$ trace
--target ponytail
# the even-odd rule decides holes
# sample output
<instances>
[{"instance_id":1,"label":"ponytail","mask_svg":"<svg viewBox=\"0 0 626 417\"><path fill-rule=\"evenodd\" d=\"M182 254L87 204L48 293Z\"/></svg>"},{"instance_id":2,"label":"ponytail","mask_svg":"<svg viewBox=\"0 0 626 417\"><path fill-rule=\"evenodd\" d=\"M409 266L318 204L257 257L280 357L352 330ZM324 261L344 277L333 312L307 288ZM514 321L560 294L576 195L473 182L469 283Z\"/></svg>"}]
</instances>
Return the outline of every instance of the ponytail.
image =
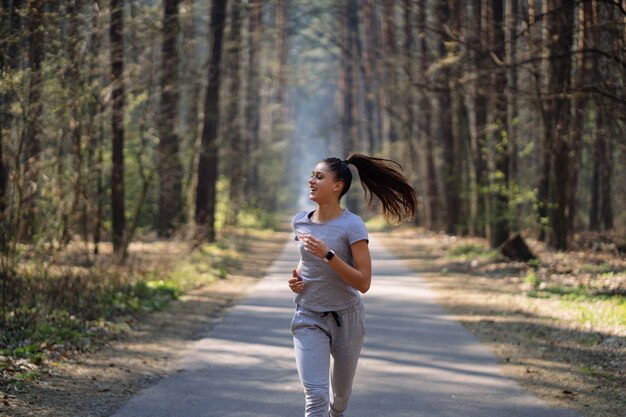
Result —
<instances>
[{"instance_id":1,"label":"ponytail","mask_svg":"<svg viewBox=\"0 0 626 417\"><path fill-rule=\"evenodd\" d=\"M347 159L342 161L337 158L330 158L323 160L335 174L338 180L345 182L341 195L342 197L350 187L352 176L347 164L352 164L358 171L362 186L365 192L368 204L370 207L374 195L382 202L382 214L388 222L398 224L403 221L414 217L417 204L416 192L408 183L402 172L401 164L389 159L372 157L356 153L352 153Z\"/></svg>"}]
</instances>

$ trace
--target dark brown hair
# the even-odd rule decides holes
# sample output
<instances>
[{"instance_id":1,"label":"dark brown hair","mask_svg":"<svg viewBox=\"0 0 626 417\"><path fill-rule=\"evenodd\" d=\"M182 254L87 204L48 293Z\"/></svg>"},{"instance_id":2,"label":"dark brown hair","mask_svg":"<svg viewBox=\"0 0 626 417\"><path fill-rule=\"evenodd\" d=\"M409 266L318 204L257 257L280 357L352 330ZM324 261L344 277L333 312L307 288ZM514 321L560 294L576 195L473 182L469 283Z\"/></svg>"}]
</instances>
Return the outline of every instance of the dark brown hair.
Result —
<instances>
[{"instance_id":1,"label":"dark brown hair","mask_svg":"<svg viewBox=\"0 0 626 417\"><path fill-rule=\"evenodd\" d=\"M382 202L382 213L388 222L397 224L403 221L414 217L417 204L416 192L408 183L402 172L402 168L400 164L390 159L378 158L356 153L352 153L345 161L338 158L329 158L322 160L334 174L337 181L342 181L344 185L340 197L346 194L352 183L352 174L348 164L352 164L357 170L368 201L368 206L372 204L373 194Z\"/></svg>"}]
</instances>

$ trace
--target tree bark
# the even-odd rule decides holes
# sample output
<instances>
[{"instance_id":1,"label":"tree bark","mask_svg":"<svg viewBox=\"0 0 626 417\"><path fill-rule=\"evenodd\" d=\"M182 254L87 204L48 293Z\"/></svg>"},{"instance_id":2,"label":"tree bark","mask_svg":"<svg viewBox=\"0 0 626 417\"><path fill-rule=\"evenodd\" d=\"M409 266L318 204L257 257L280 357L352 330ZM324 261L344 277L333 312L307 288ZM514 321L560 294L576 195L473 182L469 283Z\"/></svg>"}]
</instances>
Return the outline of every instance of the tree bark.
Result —
<instances>
[{"instance_id":1,"label":"tree bark","mask_svg":"<svg viewBox=\"0 0 626 417\"><path fill-rule=\"evenodd\" d=\"M494 171L490 174L491 203L492 207L490 213L491 217L490 243L493 248L499 247L508 237L509 233L508 193L509 181L509 154L508 133L503 133L509 131L507 110L506 91L507 80L504 70L492 64L491 81L491 96L489 100L490 108L489 113L494 128L490 134L490 148ZM491 5L492 23L490 30L493 48L492 52L502 61L505 55L505 36L503 3L499 0L493 0Z\"/></svg>"},{"instance_id":2,"label":"tree bark","mask_svg":"<svg viewBox=\"0 0 626 417\"><path fill-rule=\"evenodd\" d=\"M484 186L485 172L484 156L482 151L484 139L486 120L486 98L482 88L480 88L481 71L485 64L481 34L484 30L483 20L481 16L482 4L481 0L472 0L471 9L469 16L470 27L467 31L467 42L463 44L467 50L468 58L466 62L468 73L472 75L465 87L466 95L465 101L467 109L470 140L468 157L470 166L468 183L470 199L469 206L468 232L472 235L485 236L485 201L481 190Z\"/></svg>"},{"instance_id":3,"label":"tree bark","mask_svg":"<svg viewBox=\"0 0 626 417\"><path fill-rule=\"evenodd\" d=\"M124 163L124 125L125 103L124 58L124 21L123 17L124 9L124 0L110 0L111 22L110 27L112 100L112 117L111 121L112 137L112 160L111 183L112 227L112 240L114 251L121 260L127 256L123 251L127 246L124 242L126 229L125 208Z\"/></svg>"},{"instance_id":4,"label":"tree bark","mask_svg":"<svg viewBox=\"0 0 626 417\"><path fill-rule=\"evenodd\" d=\"M449 234L456 234L459 223L459 198L458 177L460 168L455 151L455 141L453 129L452 100L450 86L451 68L446 64L442 64L437 81L437 116L438 132L442 145L444 195L446 202L445 232ZM438 0L436 8L437 26L442 28L450 24L450 11L448 0ZM437 50L439 60L444 61L447 55L446 46L447 36L441 34L438 40Z\"/></svg>"},{"instance_id":5,"label":"tree bark","mask_svg":"<svg viewBox=\"0 0 626 417\"><path fill-rule=\"evenodd\" d=\"M577 210L576 191L578 185L579 171L581 167L581 152L586 119L587 95L582 93L588 80L587 67L587 53L580 53L575 56L574 79L574 86L577 91L573 100L573 118L571 138L572 146L570 178L568 182L569 186L567 204L568 220L567 229L573 231L575 226L574 222ZM585 2L578 5L578 24L577 49L582 52L590 42L589 18L591 17L591 8L590 2Z\"/></svg>"},{"instance_id":6,"label":"tree bark","mask_svg":"<svg viewBox=\"0 0 626 417\"><path fill-rule=\"evenodd\" d=\"M541 69L539 72L543 75L543 79L537 89L540 95L538 97L539 105L542 111L542 141L538 182L538 196L537 213L540 232L538 237L541 242L546 240L549 222L549 204L552 198L553 188L551 184L552 162L551 154L552 146L552 138L551 129L553 116L549 100L543 98L548 94L551 78L551 73L550 69L553 64L550 59L550 50L551 22L549 18L549 1L542 1L542 52L541 50L542 62Z\"/></svg>"},{"instance_id":7,"label":"tree bark","mask_svg":"<svg viewBox=\"0 0 626 417\"><path fill-rule=\"evenodd\" d=\"M0 226L7 220L4 216L7 208L7 191L9 176L9 169L8 162L5 155L5 147L9 142L11 135L6 127L10 121L10 117L8 114L8 108L13 99L13 94L7 91L0 91L0 126L3 126L0 130ZM0 71L11 73L18 68L19 64L18 56L19 44L18 40L3 37L0 40L0 50L5 52L0 55ZM10 33L18 33L21 26L21 17L19 11L21 4L21 0L2 0L2 19L0 23L3 29Z\"/></svg>"},{"instance_id":8,"label":"tree bark","mask_svg":"<svg viewBox=\"0 0 626 417\"><path fill-rule=\"evenodd\" d=\"M259 197L258 192L258 157L260 141L261 70L260 65L262 21L262 0L250 0L248 4L249 11L248 24L248 59L247 66L248 76L246 92L245 117L245 124L244 129L246 141L245 145L245 149L248 160L246 167L246 177L244 187L245 194L252 200L256 201Z\"/></svg>"},{"instance_id":9,"label":"tree bark","mask_svg":"<svg viewBox=\"0 0 626 417\"><path fill-rule=\"evenodd\" d=\"M395 107L399 97L397 60L398 56L395 11L396 4L395 0L383 0L382 5L382 43L385 53L385 58L383 62L384 74L385 73L382 94L384 95L383 120L383 127L384 141L391 143L395 143L399 138L398 119L395 111Z\"/></svg>"},{"instance_id":10,"label":"tree bark","mask_svg":"<svg viewBox=\"0 0 626 417\"><path fill-rule=\"evenodd\" d=\"M513 64L517 58L518 9L518 0L505 1L504 31L505 43L504 49L505 53L505 61L507 65L506 78L506 118L508 149L508 165L507 169L508 175L508 196L512 196L515 191L513 186L519 183L517 178L518 166L518 131L517 127L518 111L518 87L517 66ZM508 228L514 230L518 230L520 226L519 222L520 212L517 206L511 206L507 198Z\"/></svg>"},{"instance_id":11,"label":"tree bark","mask_svg":"<svg viewBox=\"0 0 626 417\"><path fill-rule=\"evenodd\" d=\"M159 236L170 237L182 221L182 182L183 170L179 152L180 145L177 130L177 119L179 99L178 78L178 59L177 44L179 29L178 15L179 0L166 0L164 3L162 57L160 118L159 123L160 137L158 149L159 153L159 171L160 175L159 192L159 213L158 232Z\"/></svg>"},{"instance_id":12,"label":"tree bark","mask_svg":"<svg viewBox=\"0 0 626 417\"><path fill-rule=\"evenodd\" d=\"M36 221L36 195L39 185L39 180L41 169L40 155L41 151L41 137L43 129L42 123L43 105L41 97L43 88L43 80L42 67L45 52L44 47L45 38L44 27L44 0L29 0L28 5L28 58L30 73L28 92L28 103L23 141L25 154L25 171L21 194L22 202L20 224L18 228L18 239L23 241L32 239L37 232Z\"/></svg>"},{"instance_id":13,"label":"tree bark","mask_svg":"<svg viewBox=\"0 0 626 417\"><path fill-rule=\"evenodd\" d=\"M412 182L417 180L415 173L419 172L419 164L417 156L418 152L418 146L415 129L415 119L414 84L413 75L414 69L413 65L414 61L414 46L415 42L413 21L414 22L413 10L410 0L403 0L403 25L404 33L403 46L404 50L403 61L403 67L404 67L402 84L404 93L403 95L404 99L403 135L402 139L406 146L405 162L408 168L408 172L412 173L408 179ZM417 222L421 217L421 213L417 213L415 218Z\"/></svg>"},{"instance_id":14,"label":"tree bark","mask_svg":"<svg viewBox=\"0 0 626 417\"><path fill-rule=\"evenodd\" d=\"M554 168L555 190L554 208L550 216L552 231L550 242L553 247L560 250L567 250L570 231L568 226L570 214L567 209L568 205L568 191L573 192L570 188L571 166L570 155L572 148L569 128L571 119L570 113L571 109L570 98L566 96L571 86L571 60L570 55L572 47L573 25L573 8L566 0L559 0L554 2L549 18L552 24L551 29L551 38L555 41L551 46L551 72L550 89L551 93L550 108L555 117L551 125L552 155L552 163Z\"/></svg>"},{"instance_id":15,"label":"tree bark","mask_svg":"<svg viewBox=\"0 0 626 417\"><path fill-rule=\"evenodd\" d=\"M86 204L84 190L86 186L85 179L82 174L83 164L82 138L83 134L82 118L83 82L79 69L80 65L80 22L79 17L82 12L82 0L71 0L67 3L68 23L68 32L67 51L69 59L69 67L67 71L66 84L70 92L70 112L68 121L71 140L73 173L72 200L71 212L66 215L76 224L84 224L84 208ZM69 222L64 222L63 241L67 243L70 239L69 232L70 226ZM82 233L83 240L87 240L87 234ZM82 228L81 232L85 232L85 228Z\"/></svg>"},{"instance_id":16,"label":"tree bark","mask_svg":"<svg viewBox=\"0 0 626 417\"><path fill-rule=\"evenodd\" d=\"M231 14L229 38L228 60L230 69L229 76L229 94L226 119L228 127L226 134L230 145L230 201L232 209L229 213L227 220L228 224L235 225L241 208L241 202L243 195L243 168L244 164L242 152L243 148L240 108L241 84L240 64L241 38L241 16L242 4L241 0L233 0L231 4Z\"/></svg>"},{"instance_id":17,"label":"tree bark","mask_svg":"<svg viewBox=\"0 0 626 417\"><path fill-rule=\"evenodd\" d=\"M424 226L431 230L439 226L441 202L437 185L437 174L435 164L432 122L432 94L425 86L429 82L427 72L428 68L431 63L430 52L426 30L427 15L426 0L419 0L416 4L416 23L419 41L419 56L418 77L422 82L420 92L419 106L420 110L418 121L418 127L424 147L424 183L425 205Z\"/></svg>"},{"instance_id":18,"label":"tree bark","mask_svg":"<svg viewBox=\"0 0 626 417\"><path fill-rule=\"evenodd\" d=\"M211 242L215 241L216 234L215 229L216 186L218 171L218 147L217 138L219 130L221 66L223 43L223 36L226 17L226 8L227 0L213 0L211 9L210 34L212 41L205 104L201 148L198 169L198 178L196 194L196 204L195 221L198 228L197 239Z\"/></svg>"},{"instance_id":19,"label":"tree bark","mask_svg":"<svg viewBox=\"0 0 626 417\"><path fill-rule=\"evenodd\" d=\"M379 119L379 110L377 111L376 93L378 84L375 67L378 60L378 49L377 22L375 4L374 0L364 0L363 10L364 45L362 49L362 62L365 98L365 104L366 128L368 140L368 149L369 153L373 154L379 146L381 133Z\"/></svg>"}]
</instances>

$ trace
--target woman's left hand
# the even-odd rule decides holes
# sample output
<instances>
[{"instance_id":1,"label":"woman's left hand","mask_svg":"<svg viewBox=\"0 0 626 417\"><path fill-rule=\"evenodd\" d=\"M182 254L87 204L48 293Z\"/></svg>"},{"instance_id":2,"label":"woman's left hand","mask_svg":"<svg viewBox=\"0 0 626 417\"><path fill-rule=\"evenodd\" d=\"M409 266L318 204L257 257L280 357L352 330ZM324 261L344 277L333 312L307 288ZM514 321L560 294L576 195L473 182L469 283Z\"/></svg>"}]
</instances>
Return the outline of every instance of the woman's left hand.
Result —
<instances>
[{"instance_id":1,"label":"woman's left hand","mask_svg":"<svg viewBox=\"0 0 626 417\"><path fill-rule=\"evenodd\" d=\"M300 235L300 240L303 242L305 250L323 259L330 249L325 242L317 238L312 235L304 233Z\"/></svg>"}]
</instances>

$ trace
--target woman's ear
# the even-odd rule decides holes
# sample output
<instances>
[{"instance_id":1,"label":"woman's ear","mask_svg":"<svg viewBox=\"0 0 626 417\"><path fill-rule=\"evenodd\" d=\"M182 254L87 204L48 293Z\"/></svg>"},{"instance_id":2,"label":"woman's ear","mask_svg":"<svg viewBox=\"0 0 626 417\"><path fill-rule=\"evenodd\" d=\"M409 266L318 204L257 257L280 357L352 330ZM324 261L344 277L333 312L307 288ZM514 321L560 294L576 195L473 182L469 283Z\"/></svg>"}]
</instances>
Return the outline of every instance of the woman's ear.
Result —
<instances>
[{"instance_id":1,"label":"woman's ear","mask_svg":"<svg viewBox=\"0 0 626 417\"><path fill-rule=\"evenodd\" d=\"M344 186L344 183L342 181L338 181L340 182L335 183L333 187L333 191L337 192L342 190Z\"/></svg>"}]
</instances>

